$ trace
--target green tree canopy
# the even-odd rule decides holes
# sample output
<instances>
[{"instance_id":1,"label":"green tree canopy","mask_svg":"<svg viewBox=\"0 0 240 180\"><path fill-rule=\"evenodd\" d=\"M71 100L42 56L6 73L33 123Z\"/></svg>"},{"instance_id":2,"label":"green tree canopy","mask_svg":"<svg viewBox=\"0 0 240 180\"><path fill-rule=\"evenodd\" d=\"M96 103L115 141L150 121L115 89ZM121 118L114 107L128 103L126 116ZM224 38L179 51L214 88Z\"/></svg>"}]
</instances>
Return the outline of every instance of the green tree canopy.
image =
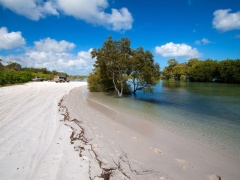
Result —
<instances>
[{"instance_id":1,"label":"green tree canopy","mask_svg":"<svg viewBox=\"0 0 240 180\"><path fill-rule=\"evenodd\" d=\"M157 84L157 83L160 79L160 68L159 64L155 63L154 62L153 56L151 52L147 50L146 52L142 47L141 47L134 50L132 50L132 56L129 63L131 66L131 71L129 71L129 77L130 81L133 85L133 93L135 93L139 90L143 90L143 92L153 92L153 90L152 86Z\"/></svg>"},{"instance_id":2,"label":"green tree canopy","mask_svg":"<svg viewBox=\"0 0 240 180\"><path fill-rule=\"evenodd\" d=\"M107 37L109 38L104 42L102 47L98 49L94 49L91 53L93 58L97 58L94 65L95 68L89 77L88 82L90 91L100 90L103 91L108 90L114 88L117 92L119 97L121 97L124 91L129 91L129 87L127 81L131 78L130 82L133 83L133 90L134 94L137 90L141 90L144 92L152 92L152 88L151 86L156 84L159 79L160 75L160 68L158 64L154 64L153 56L150 51L144 51L143 47L135 50L130 48L130 40L126 38L122 38L121 40L115 41L111 37Z\"/></svg>"},{"instance_id":3,"label":"green tree canopy","mask_svg":"<svg viewBox=\"0 0 240 180\"><path fill-rule=\"evenodd\" d=\"M7 64L5 67L2 63L2 61L0 58L0 86L3 86L7 84L11 84L22 83L30 81L35 77L37 77L35 76L43 78L46 80L52 80L55 74L56 75L63 76L67 77L69 75L63 72L51 71L47 70L47 68L30 68L26 67L22 68L22 67L19 63L15 62L7 62Z\"/></svg>"},{"instance_id":4,"label":"green tree canopy","mask_svg":"<svg viewBox=\"0 0 240 180\"><path fill-rule=\"evenodd\" d=\"M173 59L169 59L168 61L168 65L170 66L166 66L163 70L162 74L164 79L169 79L173 77L174 77L174 70L173 68L177 65L179 64L177 60Z\"/></svg>"},{"instance_id":5,"label":"green tree canopy","mask_svg":"<svg viewBox=\"0 0 240 180\"><path fill-rule=\"evenodd\" d=\"M218 70L220 75L220 79L223 79L221 80L225 82L229 82L233 83L236 82L240 82L240 59L234 60L235 61L231 60L227 59L227 60L222 61L219 63Z\"/></svg>"},{"instance_id":6,"label":"green tree canopy","mask_svg":"<svg viewBox=\"0 0 240 180\"><path fill-rule=\"evenodd\" d=\"M208 59L204 61L200 61L196 63L189 69L189 73L190 77L193 77L199 79L201 81L207 81L205 82L213 81L211 80L215 77L217 77L217 68L218 64L217 61L211 60L212 59Z\"/></svg>"},{"instance_id":7,"label":"green tree canopy","mask_svg":"<svg viewBox=\"0 0 240 180\"><path fill-rule=\"evenodd\" d=\"M15 62L7 62L7 65L4 67L8 70L13 70L18 71L22 69L21 65L19 63Z\"/></svg>"},{"instance_id":8,"label":"green tree canopy","mask_svg":"<svg viewBox=\"0 0 240 180\"><path fill-rule=\"evenodd\" d=\"M3 70L4 69L4 65L2 63L2 59L0 59L0 70Z\"/></svg>"},{"instance_id":9,"label":"green tree canopy","mask_svg":"<svg viewBox=\"0 0 240 180\"><path fill-rule=\"evenodd\" d=\"M107 70L112 80L115 89L118 93L118 96L121 97L123 93L124 87L124 83L126 83L127 77L128 72L130 67L129 67L127 61L128 63L129 56L131 55L130 42L127 38L122 38L122 39L118 41L114 41L110 36L107 41L106 40L101 48L97 50L95 49L90 53L92 54L92 58L96 58L95 67L100 69L101 73L105 74Z\"/></svg>"},{"instance_id":10,"label":"green tree canopy","mask_svg":"<svg viewBox=\"0 0 240 180\"><path fill-rule=\"evenodd\" d=\"M194 59L190 59L187 63L179 63L174 59L170 59L168 62L168 66L164 68L163 72L162 73L162 77L166 79L174 78L176 80L182 80L197 81L206 82L215 81L229 83L240 83L240 59L233 60L229 59L224 60L220 61L209 59L203 60L199 60L196 58L192 58Z\"/></svg>"}]
</instances>

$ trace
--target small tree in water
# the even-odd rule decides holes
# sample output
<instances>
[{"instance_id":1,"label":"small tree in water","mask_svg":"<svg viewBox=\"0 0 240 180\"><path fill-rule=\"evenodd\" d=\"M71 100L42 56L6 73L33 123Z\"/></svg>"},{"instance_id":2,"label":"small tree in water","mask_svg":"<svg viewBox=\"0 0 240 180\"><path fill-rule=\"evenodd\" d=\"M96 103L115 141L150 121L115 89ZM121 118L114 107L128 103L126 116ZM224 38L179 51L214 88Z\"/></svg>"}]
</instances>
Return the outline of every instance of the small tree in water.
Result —
<instances>
[{"instance_id":1,"label":"small tree in water","mask_svg":"<svg viewBox=\"0 0 240 180\"><path fill-rule=\"evenodd\" d=\"M144 51L143 47L135 50L130 48L130 40L126 38L122 38L121 40L115 41L110 36L107 41L105 41L102 47L98 49L94 49L91 53L93 58L97 58L94 65L95 68L88 78L88 82L90 91L95 89L104 91L110 89L114 88L117 92L119 97L122 97L124 91L128 91L129 86L127 84L128 79L133 85L133 93L136 93L136 91L141 90L144 92L153 92L152 85L156 85L159 80L160 74L160 68L158 64L154 64L153 56L150 51ZM94 88L94 84L97 84L98 88ZM94 80L98 80L98 82L94 82ZM98 78L95 77L98 76Z\"/></svg>"}]
</instances>

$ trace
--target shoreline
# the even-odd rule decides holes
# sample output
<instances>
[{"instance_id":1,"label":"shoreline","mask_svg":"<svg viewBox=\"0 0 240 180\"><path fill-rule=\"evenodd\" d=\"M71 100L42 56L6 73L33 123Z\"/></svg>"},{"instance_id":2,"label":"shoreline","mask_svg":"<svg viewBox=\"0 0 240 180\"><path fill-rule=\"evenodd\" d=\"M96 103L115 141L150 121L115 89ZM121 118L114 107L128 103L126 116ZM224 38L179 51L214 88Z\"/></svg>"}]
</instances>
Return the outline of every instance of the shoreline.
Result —
<instances>
[{"instance_id":1,"label":"shoreline","mask_svg":"<svg viewBox=\"0 0 240 180\"><path fill-rule=\"evenodd\" d=\"M72 90L67 98L63 102L68 109L70 119L74 119L76 124L81 124L81 128L84 129L84 137L89 140L85 144L91 144L94 148L94 154L96 154L101 165L99 171L103 172L105 168L113 179L123 178L138 179L146 178L157 179L209 179L213 178L224 179L238 179L240 175L238 171L240 167L240 161L225 156L219 153L210 150L202 145L184 137L178 136L170 131L157 126L154 123L148 122L132 116L114 111L102 105L85 98L82 91L84 87ZM85 148L83 142L79 143L80 140L75 140L74 144L78 149ZM81 150L81 156L85 157L84 150ZM73 99L77 97L78 101Z\"/></svg>"},{"instance_id":2,"label":"shoreline","mask_svg":"<svg viewBox=\"0 0 240 180\"><path fill-rule=\"evenodd\" d=\"M90 100L86 95L87 89L86 83L78 82L62 83L62 84L50 82L41 82L37 83L29 83L22 85L0 88L0 170L1 179L58 179L62 180L69 179L140 179L163 180L167 179L178 180L192 179L197 180L208 180L225 179L232 180L239 179L240 175L240 161L215 152L193 141L178 135L151 122L124 112L115 111L108 107Z\"/></svg>"},{"instance_id":3,"label":"shoreline","mask_svg":"<svg viewBox=\"0 0 240 180\"><path fill-rule=\"evenodd\" d=\"M238 147L240 143L236 142L235 144L231 143L230 144L226 143L226 140L222 141L221 142L220 138L216 138L220 133L222 129L218 129L218 135L212 134L217 131L208 132L210 131L202 131L207 129L203 126L197 126L198 124L193 125L191 124L187 124L185 120L182 124L182 119L180 119L176 122L174 122L178 120L168 119L171 115L165 116L165 118L161 116L164 110L159 107L155 108L161 110L160 116L158 117L154 114L155 112L153 111L151 112L155 115L153 116L150 115L149 111L149 107L155 109L154 105L150 103L146 105L141 102L136 101L132 103L131 98L123 98L107 97L109 96L102 93L87 93L88 99L89 100L98 105L98 107L104 107L110 111L114 111L118 112L122 114L128 114L132 117L139 118L144 121L148 121L155 124L155 126L159 126L162 129L164 129L184 138L191 140L211 150L233 159L237 159L240 160L240 155ZM215 128L215 124L206 124L210 127ZM167 114L176 114L168 110L167 110ZM196 121L193 119L188 119L188 123L191 123L191 120ZM137 105L132 109L133 104ZM146 112L145 109L146 106L148 109ZM123 105L128 103L131 105ZM197 131L193 131L198 127ZM199 129L203 129L200 133ZM121 120L120 123L124 123ZM237 137L231 137L236 138Z\"/></svg>"}]
</instances>

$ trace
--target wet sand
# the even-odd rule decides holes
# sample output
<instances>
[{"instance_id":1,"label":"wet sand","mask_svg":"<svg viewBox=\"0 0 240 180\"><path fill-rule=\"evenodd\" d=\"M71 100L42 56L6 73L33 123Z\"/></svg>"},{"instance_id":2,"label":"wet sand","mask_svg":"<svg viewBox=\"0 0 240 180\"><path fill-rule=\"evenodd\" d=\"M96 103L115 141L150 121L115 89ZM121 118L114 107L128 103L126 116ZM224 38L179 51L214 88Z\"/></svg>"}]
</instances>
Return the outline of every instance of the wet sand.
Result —
<instances>
[{"instance_id":1,"label":"wet sand","mask_svg":"<svg viewBox=\"0 0 240 180\"><path fill-rule=\"evenodd\" d=\"M107 107L100 104L93 99L89 99L86 94L86 87L75 89L63 100L61 104L68 113L68 117L65 122L73 128L73 137L72 141L81 158L89 163L89 176L93 179L96 177L103 177L106 173L113 179L200 179L239 179L240 175L240 161L236 160L213 151L189 139L177 135L167 130L162 128L158 125L140 118L112 110L111 107Z\"/></svg>"}]
</instances>

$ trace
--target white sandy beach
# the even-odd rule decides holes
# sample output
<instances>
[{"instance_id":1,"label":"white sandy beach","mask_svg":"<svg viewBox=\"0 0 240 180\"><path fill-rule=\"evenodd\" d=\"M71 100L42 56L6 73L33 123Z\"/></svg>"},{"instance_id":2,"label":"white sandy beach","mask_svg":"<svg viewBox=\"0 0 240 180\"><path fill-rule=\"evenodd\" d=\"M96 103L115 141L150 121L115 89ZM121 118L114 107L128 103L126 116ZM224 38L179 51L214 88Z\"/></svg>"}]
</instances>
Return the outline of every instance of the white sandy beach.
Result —
<instances>
[{"instance_id":1,"label":"white sandy beach","mask_svg":"<svg viewBox=\"0 0 240 180\"><path fill-rule=\"evenodd\" d=\"M60 120L63 119L59 112L58 103L64 95L68 94L71 89L85 84L87 83L77 83L73 82L69 83L39 82L0 88L0 179L3 180L27 179L25 180L42 179L78 179L81 177L87 176L87 172L84 174L80 169L81 162L77 153L70 144L71 129L63 124Z\"/></svg>"},{"instance_id":2,"label":"white sandy beach","mask_svg":"<svg viewBox=\"0 0 240 180\"><path fill-rule=\"evenodd\" d=\"M74 82L58 84L51 82L37 82L22 85L0 88L0 179L73 179L151 179L199 180L218 179L235 180L240 179L240 161L231 158L210 150L203 146L183 137L178 136L169 131L164 129L157 125L132 116L111 110L111 108L103 106L86 97L86 83Z\"/></svg>"}]
</instances>

